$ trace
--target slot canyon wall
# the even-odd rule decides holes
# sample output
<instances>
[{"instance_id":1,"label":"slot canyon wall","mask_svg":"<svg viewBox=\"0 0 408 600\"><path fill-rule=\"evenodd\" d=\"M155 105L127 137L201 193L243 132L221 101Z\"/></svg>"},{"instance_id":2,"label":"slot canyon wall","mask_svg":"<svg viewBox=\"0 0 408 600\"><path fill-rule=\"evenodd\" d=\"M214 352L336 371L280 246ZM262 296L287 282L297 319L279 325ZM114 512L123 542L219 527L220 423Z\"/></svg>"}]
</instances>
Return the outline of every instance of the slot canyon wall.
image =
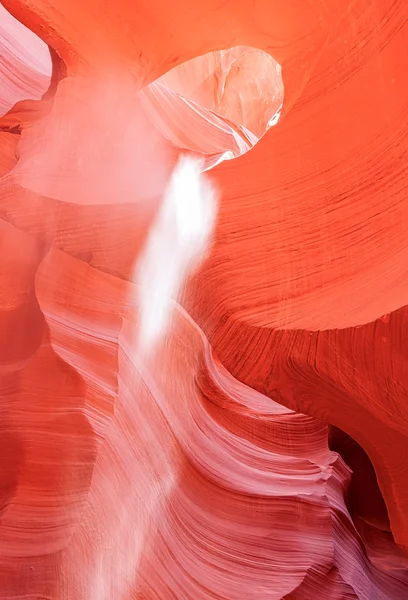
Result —
<instances>
[{"instance_id":1,"label":"slot canyon wall","mask_svg":"<svg viewBox=\"0 0 408 600\"><path fill-rule=\"evenodd\" d=\"M0 377L0 600L403 600L408 597L408 347L408 251L406 241L408 165L408 5L402 0L206 0L116 0L2 0L0 15ZM138 342L148 322L156 341L148 352Z\"/></svg>"}]
</instances>

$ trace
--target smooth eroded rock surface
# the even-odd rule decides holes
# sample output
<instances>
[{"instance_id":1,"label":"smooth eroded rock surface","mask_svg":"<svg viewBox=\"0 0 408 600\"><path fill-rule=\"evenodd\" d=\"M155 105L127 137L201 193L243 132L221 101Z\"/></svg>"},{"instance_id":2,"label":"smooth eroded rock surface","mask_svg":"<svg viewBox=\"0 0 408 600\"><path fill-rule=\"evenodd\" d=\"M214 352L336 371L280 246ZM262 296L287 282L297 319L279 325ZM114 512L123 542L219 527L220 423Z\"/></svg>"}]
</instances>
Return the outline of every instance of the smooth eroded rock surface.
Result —
<instances>
[{"instance_id":1,"label":"smooth eroded rock surface","mask_svg":"<svg viewBox=\"0 0 408 600\"><path fill-rule=\"evenodd\" d=\"M269 1L150 1L4 0L0 25L0 286L0 600L99 600L404 600L408 595L407 357L406 343L408 283L405 223L407 208L407 4L390 0ZM219 198L215 235L180 297L166 300L171 318L151 354L142 353L137 342L142 325L136 269L157 220L174 168L183 152L200 159ZM171 243L165 264L172 260Z\"/></svg>"}]
</instances>

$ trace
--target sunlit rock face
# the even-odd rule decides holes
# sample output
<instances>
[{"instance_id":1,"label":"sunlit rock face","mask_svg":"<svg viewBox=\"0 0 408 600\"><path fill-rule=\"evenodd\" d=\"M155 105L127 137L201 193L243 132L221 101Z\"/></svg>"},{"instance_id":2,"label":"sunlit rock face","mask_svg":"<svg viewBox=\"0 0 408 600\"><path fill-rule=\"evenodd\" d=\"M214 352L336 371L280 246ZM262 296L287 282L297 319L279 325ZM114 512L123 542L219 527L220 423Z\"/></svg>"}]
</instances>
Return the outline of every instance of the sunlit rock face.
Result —
<instances>
[{"instance_id":1,"label":"sunlit rock face","mask_svg":"<svg viewBox=\"0 0 408 600\"><path fill-rule=\"evenodd\" d=\"M133 1L5 0L0 24L0 244L3 258L0 270L0 407L0 599L136 600L403 600L408 597L407 434L407 293L405 228L407 119L406 48L408 7L403 1L248 2Z\"/></svg>"},{"instance_id":2,"label":"sunlit rock face","mask_svg":"<svg viewBox=\"0 0 408 600\"><path fill-rule=\"evenodd\" d=\"M14 18L10 14L4 7L0 4L0 67L1 71L0 90L0 115L2 116L18 101L28 99L39 100L49 87L51 74L51 60L48 47L41 40Z\"/></svg>"},{"instance_id":3,"label":"sunlit rock face","mask_svg":"<svg viewBox=\"0 0 408 600\"><path fill-rule=\"evenodd\" d=\"M174 68L143 89L143 105L153 124L178 148L188 150L204 159L204 168L209 169L224 160L235 158L249 151L279 118L283 102L283 85L280 65L266 52L250 47L235 47L231 49L209 53L190 60Z\"/></svg>"}]
</instances>

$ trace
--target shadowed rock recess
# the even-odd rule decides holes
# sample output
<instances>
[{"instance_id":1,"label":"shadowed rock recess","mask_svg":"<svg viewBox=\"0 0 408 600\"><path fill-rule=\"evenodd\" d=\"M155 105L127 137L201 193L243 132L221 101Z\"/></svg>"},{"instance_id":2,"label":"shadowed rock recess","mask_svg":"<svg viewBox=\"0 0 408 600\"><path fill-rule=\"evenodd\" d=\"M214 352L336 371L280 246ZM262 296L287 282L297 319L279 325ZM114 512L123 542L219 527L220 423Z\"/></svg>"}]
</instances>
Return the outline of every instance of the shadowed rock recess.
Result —
<instances>
[{"instance_id":1,"label":"shadowed rock recess","mask_svg":"<svg viewBox=\"0 0 408 600\"><path fill-rule=\"evenodd\" d=\"M408 346L408 255L406 224L408 217L408 3L404 0L173 0L3 0L0 10L0 250L0 600L405 600L408 596Z\"/></svg>"}]
</instances>

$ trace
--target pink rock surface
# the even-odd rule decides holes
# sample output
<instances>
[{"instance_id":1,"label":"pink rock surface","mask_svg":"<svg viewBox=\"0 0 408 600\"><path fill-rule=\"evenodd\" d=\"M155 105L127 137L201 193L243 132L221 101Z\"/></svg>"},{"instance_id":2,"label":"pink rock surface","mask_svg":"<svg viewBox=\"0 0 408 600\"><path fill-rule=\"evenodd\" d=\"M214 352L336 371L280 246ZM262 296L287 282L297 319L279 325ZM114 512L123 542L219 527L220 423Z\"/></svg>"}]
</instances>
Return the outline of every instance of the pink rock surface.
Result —
<instances>
[{"instance_id":1,"label":"pink rock surface","mask_svg":"<svg viewBox=\"0 0 408 600\"><path fill-rule=\"evenodd\" d=\"M0 600L35 600L403 600L408 596L407 439L406 288L405 193L406 99L406 5L402 2L273 2L139 2L5 0L19 24L6 13L0 29L1 56L0 117L0 386ZM214 245L201 269L189 281L180 303L167 299L171 317L168 328L150 355L139 352L141 316L135 270L160 211L174 166L184 150L201 156L221 197ZM221 158L239 157L216 166Z\"/></svg>"},{"instance_id":2,"label":"pink rock surface","mask_svg":"<svg viewBox=\"0 0 408 600\"><path fill-rule=\"evenodd\" d=\"M17 101L28 99L39 100L49 87L51 74L51 59L47 45L19 22L0 4L0 71L1 75L0 84L0 115L4 115Z\"/></svg>"},{"instance_id":3,"label":"pink rock surface","mask_svg":"<svg viewBox=\"0 0 408 600\"><path fill-rule=\"evenodd\" d=\"M328 449L328 427L313 418L291 411L233 379L214 357L204 335L180 307L175 309L171 332L148 362L136 351L137 314L130 285L101 272L59 250L49 250L34 275L38 311L31 321L41 323L43 328L26 364L19 369L19 388L10 387L12 403L3 426L19 463L19 474L2 514L1 579L3 597L89 598L91 594L97 598L303 598L405 598L408 583L405 558L390 571L389 550L371 561L343 501L352 473L337 453ZM42 375L35 386L38 399L32 404L33 376ZM50 403L48 393L58 394L59 402ZM115 302L115 313L108 309Z\"/></svg>"}]
</instances>

